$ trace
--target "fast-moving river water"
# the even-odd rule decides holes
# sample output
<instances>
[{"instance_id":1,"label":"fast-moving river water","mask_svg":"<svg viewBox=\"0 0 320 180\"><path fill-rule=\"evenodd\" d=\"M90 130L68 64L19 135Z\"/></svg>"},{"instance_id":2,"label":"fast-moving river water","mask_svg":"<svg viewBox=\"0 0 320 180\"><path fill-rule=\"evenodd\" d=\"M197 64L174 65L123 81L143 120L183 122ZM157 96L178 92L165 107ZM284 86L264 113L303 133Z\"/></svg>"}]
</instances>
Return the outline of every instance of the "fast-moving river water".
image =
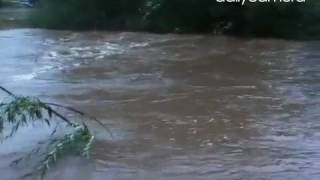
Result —
<instances>
[{"instance_id":1,"label":"fast-moving river water","mask_svg":"<svg viewBox=\"0 0 320 180\"><path fill-rule=\"evenodd\" d=\"M113 139L98 126L91 123L97 136L91 160L67 158L51 169L47 179L76 180L285 180L320 180L320 50L320 42L299 42L279 40L247 39L219 36L193 35L159 35L143 33L115 32L78 32L26 29L0 30L0 84L19 94L37 96L44 100L70 105L95 116L106 124L113 132ZM26 153L40 141L45 139L49 131L43 126L26 127L12 139L0 144L0 180L16 180L28 170L28 163L19 167L8 166L11 160Z\"/></svg>"}]
</instances>

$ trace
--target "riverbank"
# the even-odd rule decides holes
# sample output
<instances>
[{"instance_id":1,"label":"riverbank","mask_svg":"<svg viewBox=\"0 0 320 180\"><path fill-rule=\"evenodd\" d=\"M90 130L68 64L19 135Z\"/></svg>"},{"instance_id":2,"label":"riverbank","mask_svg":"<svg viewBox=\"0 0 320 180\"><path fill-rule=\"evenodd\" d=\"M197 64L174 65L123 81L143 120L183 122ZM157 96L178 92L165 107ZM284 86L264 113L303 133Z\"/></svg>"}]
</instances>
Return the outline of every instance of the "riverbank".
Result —
<instances>
[{"instance_id":1,"label":"riverbank","mask_svg":"<svg viewBox=\"0 0 320 180\"><path fill-rule=\"evenodd\" d=\"M291 39L320 39L320 13L319 2L312 0L305 3L249 3L244 6L239 3L220 3L210 0L189 1L171 0L139 0L135 1L129 0L116 1L108 0L94 0L90 1L84 0L75 1L71 0L60 1L42 0L34 10L29 22L34 27L52 29L77 30L105 30L136 31L160 33L190 33L213 34L224 34L236 36L257 37L267 37Z\"/></svg>"},{"instance_id":2,"label":"riverbank","mask_svg":"<svg viewBox=\"0 0 320 180\"><path fill-rule=\"evenodd\" d=\"M168 33L189 34L203 34L218 35L222 34L241 37L253 37L274 38L304 40L313 40L320 39L320 18L319 14L320 10L314 1L301 5L292 3L286 6L273 4L269 6L248 6L240 7L232 5L211 4L212 1L203 0L196 3L191 2L179 4L177 0L168 2L163 0L157 4L153 1L147 5L143 6L143 0L139 3L126 0L122 3L110 1L105 1L95 0L90 4L86 1L79 1L75 2L68 0L61 2L44 0L34 8L25 8L20 5L7 3L4 8L0 8L0 28L26 27L62 30L90 31L95 30L128 31L148 32L164 34Z\"/></svg>"},{"instance_id":3,"label":"riverbank","mask_svg":"<svg viewBox=\"0 0 320 180\"><path fill-rule=\"evenodd\" d=\"M2 4L0 8L0 29L22 28L25 28L30 27L29 18L32 11L32 9L31 8L27 8L24 6L15 2L6 1L2 1Z\"/></svg>"},{"instance_id":4,"label":"riverbank","mask_svg":"<svg viewBox=\"0 0 320 180\"><path fill-rule=\"evenodd\" d=\"M27 8L15 7L6 7L0 9L0 29L22 28L24 28L29 27L28 18L28 17L31 12L31 10Z\"/></svg>"}]
</instances>

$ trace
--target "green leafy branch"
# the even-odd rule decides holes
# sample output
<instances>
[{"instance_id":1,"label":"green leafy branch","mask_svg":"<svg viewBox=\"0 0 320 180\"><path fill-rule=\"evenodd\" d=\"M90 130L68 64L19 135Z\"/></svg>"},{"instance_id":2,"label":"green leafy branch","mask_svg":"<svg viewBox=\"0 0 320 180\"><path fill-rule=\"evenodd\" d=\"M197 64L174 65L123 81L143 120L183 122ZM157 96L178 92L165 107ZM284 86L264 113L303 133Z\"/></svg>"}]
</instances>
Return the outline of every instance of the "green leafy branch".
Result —
<instances>
[{"instance_id":1,"label":"green leafy branch","mask_svg":"<svg viewBox=\"0 0 320 180\"><path fill-rule=\"evenodd\" d=\"M8 135L2 136L7 139L15 135L21 127L27 126L37 121L44 122L50 127L52 123L51 121L55 118L63 122L72 129L71 132L66 134L62 137L53 138L53 134L55 134L57 126L52 132L50 140L45 145L45 152L40 153L41 149L40 147L36 148L27 156L16 160L12 164L17 164L23 160L28 159L35 154L41 159L32 172L25 176L36 176L42 180L45 176L51 166L55 164L59 158L68 153L72 152L82 156L89 157L90 152L94 139L94 137L84 122L80 123L74 122L57 111L53 107L63 108L64 109L80 115L88 119L92 119L102 126L112 135L109 129L102 123L96 119L89 116L82 112L71 107L65 106L59 104L42 102L40 99L34 97L18 96L5 88L0 86L0 90L4 92L8 95L10 100L2 103L0 103L0 135L4 135L4 131L6 127L10 127L10 131Z\"/></svg>"}]
</instances>

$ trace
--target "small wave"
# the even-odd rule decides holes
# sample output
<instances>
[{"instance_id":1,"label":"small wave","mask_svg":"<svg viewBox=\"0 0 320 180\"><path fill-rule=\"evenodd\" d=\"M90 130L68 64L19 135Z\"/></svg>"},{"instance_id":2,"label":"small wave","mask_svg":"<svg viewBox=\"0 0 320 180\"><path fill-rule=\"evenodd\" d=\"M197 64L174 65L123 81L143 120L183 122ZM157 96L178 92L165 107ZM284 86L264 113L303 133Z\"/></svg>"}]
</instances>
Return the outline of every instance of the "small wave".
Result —
<instances>
[{"instance_id":1,"label":"small wave","mask_svg":"<svg viewBox=\"0 0 320 180\"><path fill-rule=\"evenodd\" d=\"M39 74L44 73L50 70L54 69L54 66L47 65L37 69L30 73L17 75L13 76L12 79L13 81L17 81L30 80L35 79Z\"/></svg>"},{"instance_id":2,"label":"small wave","mask_svg":"<svg viewBox=\"0 0 320 180\"><path fill-rule=\"evenodd\" d=\"M36 73L35 73L31 73L29 74L25 74L12 76L14 77L12 78L14 82L15 81L28 80L30 80L34 79L37 75Z\"/></svg>"},{"instance_id":3,"label":"small wave","mask_svg":"<svg viewBox=\"0 0 320 180\"><path fill-rule=\"evenodd\" d=\"M132 43L128 46L131 48L134 48L145 47L149 46L149 43Z\"/></svg>"},{"instance_id":4,"label":"small wave","mask_svg":"<svg viewBox=\"0 0 320 180\"><path fill-rule=\"evenodd\" d=\"M243 98L250 99L265 100L271 100L275 101L280 100L282 99L274 97L262 96L247 95L239 95L241 96L236 96L240 99L245 99Z\"/></svg>"},{"instance_id":5,"label":"small wave","mask_svg":"<svg viewBox=\"0 0 320 180\"><path fill-rule=\"evenodd\" d=\"M121 54L125 51L125 48L117 44L107 42L102 44L94 46L71 47L67 48L66 47L62 48L56 48L56 49L46 53L43 55L42 59L58 61L85 59L92 59L97 60L104 59L105 57L114 55Z\"/></svg>"}]
</instances>

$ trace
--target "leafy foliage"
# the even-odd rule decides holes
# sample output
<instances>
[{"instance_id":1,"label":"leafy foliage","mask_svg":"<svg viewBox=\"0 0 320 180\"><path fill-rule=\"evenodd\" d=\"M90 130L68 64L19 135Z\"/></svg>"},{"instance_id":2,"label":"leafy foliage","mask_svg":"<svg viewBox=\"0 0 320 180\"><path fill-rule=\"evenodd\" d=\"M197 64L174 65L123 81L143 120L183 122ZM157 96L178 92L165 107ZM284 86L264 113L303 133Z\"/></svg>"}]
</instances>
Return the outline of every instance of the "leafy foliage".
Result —
<instances>
[{"instance_id":1,"label":"leafy foliage","mask_svg":"<svg viewBox=\"0 0 320 180\"><path fill-rule=\"evenodd\" d=\"M52 108L52 106L57 107L61 107L78 114L85 116L85 114L72 108L52 103L46 103L41 101L37 98L31 97L17 96L6 89L0 86L0 89L10 96L7 101L0 104L0 135L4 133L5 128L10 127L11 129L10 133L4 137L7 139L15 135L21 127L34 123L36 121L44 122L50 127L52 123L51 121L57 118L64 122L67 126L71 128L71 132L61 137L53 137L56 131L55 128L51 134L52 138L45 144L45 147L39 147L34 149L27 157L18 159L13 163L16 164L23 160L30 158L34 154L41 158L34 171L27 175L35 175L42 179L43 179L49 169L59 158L68 153L73 152L80 155L88 157L94 138L90 131L85 123L80 124L73 122ZM40 153L41 148L45 150L43 153Z\"/></svg>"},{"instance_id":2,"label":"leafy foliage","mask_svg":"<svg viewBox=\"0 0 320 180\"><path fill-rule=\"evenodd\" d=\"M78 29L85 29L104 28L117 29L130 27L133 28L137 28L141 15L140 8L145 0L89 0L42 0L37 4L38 8L36 9L34 13L31 17L31 21L33 25L52 28L65 29L75 28Z\"/></svg>"},{"instance_id":3,"label":"leafy foliage","mask_svg":"<svg viewBox=\"0 0 320 180\"><path fill-rule=\"evenodd\" d=\"M292 38L310 35L314 38L320 28L320 8L318 0L310 0L305 3L248 3L244 6L239 3L217 3L216 0L116 0L41 0L30 21L36 26L49 28L68 29L109 29L144 30L155 32L196 32L215 33L219 32L247 36L266 36Z\"/></svg>"},{"instance_id":4,"label":"leafy foliage","mask_svg":"<svg viewBox=\"0 0 320 180\"><path fill-rule=\"evenodd\" d=\"M78 154L84 156L89 157L89 155L93 140L94 140L94 136L92 136L88 128L84 125L84 126L76 126L74 132L68 134L61 138L52 139L46 149L49 150L42 154L42 159L39 164L36 168L35 172L40 172L40 177L42 180L45 176L51 165L55 164L58 158L70 152L70 151L74 151Z\"/></svg>"},{"instance_id":5,"label":"leafy foliage","mask_svg":"<svg viewBox=\"0 0 320 180\"><path fill-rule=\"evenodd\" d=\"M52 118L52 110L51 108L47 106L38 99L30 97L16 97L15 99L6 104L3 104L1 108L0 115L0 128L0 132L2 131L4 126L3 124L6 122L12 125L12 130L9 136L11 137L12 136L17 132L20 127L28 125L31 122L38 120L42 120L44 116L43 114L43 110L46 110L48 114L49 118ZM50 125L50 123L49 119L45 118L44 120Z\"/></svg>"}]
</instances>

